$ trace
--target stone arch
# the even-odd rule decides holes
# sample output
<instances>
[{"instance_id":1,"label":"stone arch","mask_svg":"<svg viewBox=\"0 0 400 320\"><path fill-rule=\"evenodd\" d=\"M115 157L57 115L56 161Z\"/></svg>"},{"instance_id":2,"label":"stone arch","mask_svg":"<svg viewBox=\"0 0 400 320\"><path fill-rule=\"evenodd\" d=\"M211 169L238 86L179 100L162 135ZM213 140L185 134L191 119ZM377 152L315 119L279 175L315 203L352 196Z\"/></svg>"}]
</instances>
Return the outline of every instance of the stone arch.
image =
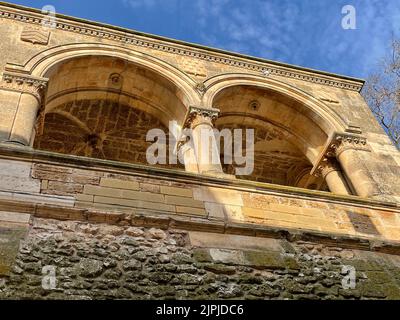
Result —
<instances>
[{"instance_id":1,"label":"stone arch","mask_svg":"<svg viewBox=\"0 0 400 320\"><path fill-rule=\"evenodd\" d=\"M318 157L329 137L336 132L343 132L349 127L343 118L333 111L325 104L311 95L289 84L278 81L274 79L255 75L234 73L216 76L205 81L206 92L203 97L203 105L209 108L220 108L216 103L219 95L226 90L234 88L255 88L279 95L291 103L290 107L294 114L301 115L305 119L316 128L313 135L302 135L298 133L299 129L285 126L277 116L276 119L267 119L269 121L298 137L305 144L302 149L312 165L316 164ZM243 115L255 117L256 116L245 111ZM319 142L314 135L320 132L320 137ZM256 117L263 119L262 115ZM308 148L312 152L307 152Z\"/></svg>"},{"instance_id":2,"label":"stone arch","mask_svg":"<svg viewBox=\"0 0 400 320\"><path fill-rule=\"evenodd\" d=\"M43 114L49 115L50 126L56 120L65 124L65 128L76 128L78 133L76 138L84 142L74 143L83 147L73 149L64 143L55 144L52 138L52 134L66 135L66 131L54 132L45 129L46 124L45 115L41 116L41 122L38 126L38 135L34 143L35 147L51 151L69 153L78 150L76 155L95 157L127 162L146 163L143 150L147 146L145 133L152 129L161 129L168 135L168 122L172 120L183 121L186 111L190 105L199 103L200 96L194 88L196 83L185 74L167 63L153 57L116 46L93 44L68 45L52 48L33 57L25 64L24 69L35 77L49 78L49 83L45 97ZM101 111L105 117L111 117L116 114L120 117L126 117L129 128L125 127L120 118L110 121L97 118L97 125L93 125L95 110ZM85 65L89 61L95 66L91 72L100 74L91 82L85 78L92 64ZM115 65L125 73L116 75L124 80L119 87L117 78L113 84ZM143 148L135 151L135 146ZM123 152L122 148L133 152ZM79 78L79 69L83 73ZM66 68L68 73L61 73ZM71 80L76 81L71 87ZM90 123L90 128L83 128ZM109 146L114 143L117 147ZM111 128L117 126L118 130Z\"/></svg>"},{"instance_id":3,"label":"stone arch","mask_svg":"<svg viewBox=\"0 0 400 320\"><path fill-rule=\"evenodd\" d=\"M115 45L92 43L81 43L79 44L72 44L57 46L43 51L30 58L23 67L11 66L14 70L29 74L35 77L46 77L47 71L55 65L67 60L84 56L102 56L119 58L151 70L170 81L180 89L182 93L182 99L186 107L193 105L198 105L200 102L200 94L195 90L196 82L186 74L170 64L153 56L124 47Z\"/></svg>"},{"instance_id":4,"label":"stone arch","mask_svg":"<svg viewBox=\"0 0 400 320\"><path fill-rule=\"evenodd\" d=\"M216 123L217 128L229 127L233 128L238 127L255 129L256 140L255 151L255 169L252 175L241 178L271 183L303 187L313 185L322 191L327 187L323 180L310 175L312 169L318 162L331 136L336 132L344 132L347 128L347 124L342 118L322 102L309 94L289 84L272 79L255 75L243 74L226 74L211 78L205 81L206 92L203 97L203 105L207 108L215 108L220 109L220 115ZM224 171L228 173L233 170L231 166L228 170L225 166ZM265 142L261 141L265 135L267 139Z\"/></svg>"},{"instance_id":5,"label":"stone arch","mask_svg":"<svg viewBox=\"0 0 400 320\"><path fill-rule=\"evenodd\" d=\"M208 107L212 107L216 95L224 89L235 86L251 86L268 89L279 93L299 102L305 106L311 113L315 115L315 120L319 125L328 135L336 131L343 131L347 129L348 125L344 119L338 114L330 109L327 105L313 96L294 86L271 78L244 73L233 73L229 74L220 75L210 78L204 82L206 92L202 98L203 104Z\"/></svg>"}]
</instances>

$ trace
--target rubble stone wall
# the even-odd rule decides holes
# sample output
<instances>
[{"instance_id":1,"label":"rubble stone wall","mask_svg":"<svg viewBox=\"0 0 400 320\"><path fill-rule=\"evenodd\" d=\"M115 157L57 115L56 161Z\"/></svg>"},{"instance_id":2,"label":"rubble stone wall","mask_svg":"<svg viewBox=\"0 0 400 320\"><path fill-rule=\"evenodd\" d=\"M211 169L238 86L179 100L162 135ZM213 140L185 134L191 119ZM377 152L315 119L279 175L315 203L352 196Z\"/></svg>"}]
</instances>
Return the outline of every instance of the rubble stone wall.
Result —
<instances>
[{"instance_id":1,"label":"rubble stone wall","mask_svg":"<svg viewBox=\"0 0 400 320\"><path fill-rule=\"evenodd\" d=\"M290 242L284 240L228 235L223 235L160 229L116 226L69 221L65 222L35 218L31 223L29 234L21 244L15 264L9 277L0 278L0 299L235 299L400 299L400 256L332 247L306 241ZM355 287L350 288L349 271L353 266L355 271ZM56 279L54 287L49 287L49 270L53 270Z\"/></svg>"}]
</instances>

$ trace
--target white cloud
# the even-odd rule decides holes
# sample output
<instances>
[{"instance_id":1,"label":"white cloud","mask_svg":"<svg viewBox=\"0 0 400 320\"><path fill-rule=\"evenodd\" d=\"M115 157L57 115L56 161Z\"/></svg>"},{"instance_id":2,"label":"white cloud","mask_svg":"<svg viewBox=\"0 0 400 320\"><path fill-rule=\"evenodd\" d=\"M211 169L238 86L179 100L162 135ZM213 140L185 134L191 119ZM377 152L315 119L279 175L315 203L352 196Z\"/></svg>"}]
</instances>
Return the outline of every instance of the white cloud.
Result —
<instances>
[{"instance_id":1,"label":"white cloud","mask_svg":"<svg viewBox=\"0 0 400 320\"><path fill-rule=\"evenodd\" d=\"M141 9L162 11L167 9L170 19L179 19L183 28L182 33L190 42L194 39L206 45L271 59L329 71L364 77L376 62L384 53L393 31L400 36L400 3L396 0L351 0L357 11L357 30L343 30L341 26L342 7L349 2L345 0L332 1L296 0L134 0L120 0L126 5L136 10ZM180 18L175 11L183 6L185 10ZM175 37L174 33L168 36Z\"/></svg>"},{"instance_id":2,"label":"white cloud","mask_svg":"<svg viewBox=\"0 0 400 320\"><path fill-rule=\"evenodd\" d=\"M157 0L122 0L123 4L130 7L134 9L137 9L142 7L151 8L155 7L157 3Z\"/></svg>"}]
</instances>

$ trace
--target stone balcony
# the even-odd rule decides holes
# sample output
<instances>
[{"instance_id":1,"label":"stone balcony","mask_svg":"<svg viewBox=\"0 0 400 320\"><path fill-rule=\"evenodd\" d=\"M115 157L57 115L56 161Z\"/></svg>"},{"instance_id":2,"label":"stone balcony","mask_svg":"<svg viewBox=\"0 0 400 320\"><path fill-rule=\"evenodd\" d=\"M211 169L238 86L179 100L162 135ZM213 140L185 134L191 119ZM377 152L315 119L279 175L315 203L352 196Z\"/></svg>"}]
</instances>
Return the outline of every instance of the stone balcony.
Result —
<instances>
[{"instance_id":1,"label":"stone balcony","mask_svg":"<svg viewBox=\"0 0 400 320\"><path fill-rule=\"evenodd\" d=\"M399 204L366 199L354 196L340 196L329 193L241 180L200 175L174 170L95 159L64 155L3 145L0 150L2 179L0 183L0 210L7 213L4 219L15 219L10 213L28 214L37 217L65 220L76 220L123 225L157 225L162 228L170 227L179 229L238 234L261 237L282 234L294 234L305 233L326 238L333 237L363 241L400 242L400 209Z\"/></svg>"}]
</instances>

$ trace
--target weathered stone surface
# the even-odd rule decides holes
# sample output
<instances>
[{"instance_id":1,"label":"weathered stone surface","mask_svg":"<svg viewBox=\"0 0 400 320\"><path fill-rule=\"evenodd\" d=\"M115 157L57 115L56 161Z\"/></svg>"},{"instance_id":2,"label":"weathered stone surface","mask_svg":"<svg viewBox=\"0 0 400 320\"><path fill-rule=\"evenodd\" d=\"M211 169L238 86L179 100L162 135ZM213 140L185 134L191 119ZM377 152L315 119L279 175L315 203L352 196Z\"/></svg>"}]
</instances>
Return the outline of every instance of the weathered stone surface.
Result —
<instances>
[{"instance_id":1,"label":"weathered stone surface","mask_svg":"<svg viewBox=\"0 0 400 320\"><path fill-rule=\"evenodd\" d=\"M8 226L4 225L4 221L0 227L0 277L3 276L8 275L15 262L15 259L18 253L20 241L26 234L28 230L28 227L21 226L9 224Z\"/></svg>"},{"instance_id":2,"label":"weathered stone surface","mask_svg":"<svg viewBox=\"0 0 400 320\"><path fill-rule=\"evenodd\" d=\"M102 262L98 260L90 259L83 258L77 266L78 270L78 274L85 277L93 278L98 276L102 273L103 269L103 264Z\"/></svg>"},{"instance_id":3,"label":"weathered stone surface","mask_svg":"<svg viewBox=\"0 0 400 320\"><path fill-rule=\"evenodd\" d=\"M121 227L99 224L93 225L82 222L35 219L26 239L22 241L17 257L9 260L15 264L9 266L7 278L1 273L0 299L65 299L80 299L84 297L91 299L252 299L400 299L400 274L398 270L399 257L390 255L331 247L311 242L300 241L291 243L288 251L284 240L265 241L259 246L241 246L238 238L236 249L196 248L186 241L187 234L183 232L174 232L166 230L131 227ZM46 266L55 266L57 285L56 290L44 290L41 286L43 274L41 269ZM347 274L342 269L342 265L362 267L356 270L356 289L347 289L341 284ZM342 259L338 253L353 251L354 259Z\"/></svg>"}]
</instances>

